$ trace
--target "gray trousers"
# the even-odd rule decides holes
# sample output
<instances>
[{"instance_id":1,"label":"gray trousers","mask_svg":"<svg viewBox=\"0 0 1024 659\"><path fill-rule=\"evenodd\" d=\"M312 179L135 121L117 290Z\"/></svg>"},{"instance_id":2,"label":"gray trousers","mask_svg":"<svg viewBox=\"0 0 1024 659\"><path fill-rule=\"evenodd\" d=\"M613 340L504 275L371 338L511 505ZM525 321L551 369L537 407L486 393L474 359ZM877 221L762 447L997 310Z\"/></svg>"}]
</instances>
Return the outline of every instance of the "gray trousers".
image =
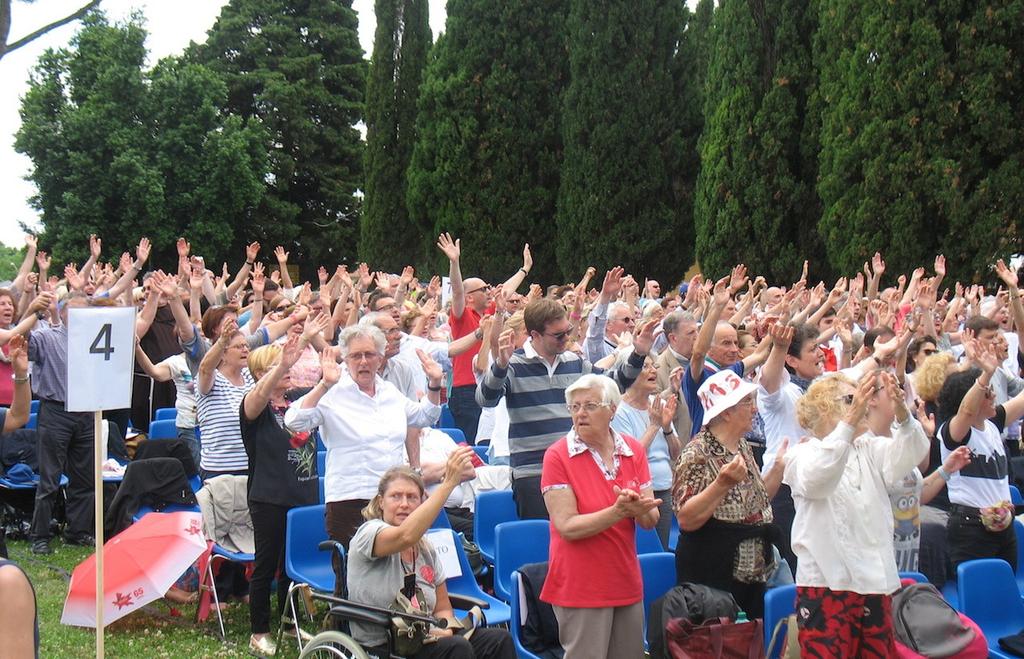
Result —
<instances>
[{"instance_id":1,"label":"gray trousers","mask_svg":"<svg viewBox=\"0 0 1024 659\"><path fill-rule=\"evenodd\" d=\"M633 605L617 607L595 608L580 608L552 606L559 626L559 642L565 650L565 659L643 659L645 655L644 648L644 614L642 600Z\"/></svg>"}]
</instances>

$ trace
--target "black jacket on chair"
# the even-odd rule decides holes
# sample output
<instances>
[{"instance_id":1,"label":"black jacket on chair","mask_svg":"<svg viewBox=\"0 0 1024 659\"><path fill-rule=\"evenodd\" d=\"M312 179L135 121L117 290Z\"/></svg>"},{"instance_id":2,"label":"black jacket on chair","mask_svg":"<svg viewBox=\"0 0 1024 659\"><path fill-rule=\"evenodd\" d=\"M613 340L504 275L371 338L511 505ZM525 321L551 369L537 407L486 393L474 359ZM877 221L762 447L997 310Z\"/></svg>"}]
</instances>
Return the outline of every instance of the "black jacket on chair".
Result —
<instances>
[{"instance_id":1,"label":"black jacket on chair","mask_svg":"<svg viewBox=\"0 0 1024 659\"><path fill-rule=\"evenodd\" d=\"M175 458L163 457L136 460L128 464L123 480L105 516L104 531L106 537L111 537L131 524L133 516L143 504L159 510L171 504L186 505L197 505L196 499L186 477L180 461Z\"/></svg>"}]
</instances>

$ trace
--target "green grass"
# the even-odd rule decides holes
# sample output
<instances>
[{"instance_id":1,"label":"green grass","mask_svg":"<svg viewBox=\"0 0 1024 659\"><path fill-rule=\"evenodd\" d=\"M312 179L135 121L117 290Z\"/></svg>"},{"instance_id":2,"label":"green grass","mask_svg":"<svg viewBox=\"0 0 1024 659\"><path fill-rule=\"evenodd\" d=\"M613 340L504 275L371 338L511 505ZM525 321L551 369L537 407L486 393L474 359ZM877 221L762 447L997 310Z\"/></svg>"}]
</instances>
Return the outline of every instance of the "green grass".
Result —
<instances>
[{"instance_id":1,"label":"green grass","mask_svg":"<svg viewBox=\"0 0 1024 659\"><path fill-rule=\"evenodd\" d=\"M248 657L249 621L248 605L241 602L231 602L223 614L227 639L221 642L215 612L204 622L196 622L196 605L175 605L181 616L172 616L169 604L158 601L107 626L105 632L105 655L112 658L155 658ZM95 658L95 633L93 629L61 625L60 620L71 570L93 552L90 548L64 545L59 539L53 542L54 553L48 556L36 556L30 553L28 541L8 541L10 558L26 570L36 590L41 642L40 656L50 658ZM288 646L287 639L281 644L287 648L278 653L278 657L296 657L295 645Z\"/></svg>"}]
</instances>

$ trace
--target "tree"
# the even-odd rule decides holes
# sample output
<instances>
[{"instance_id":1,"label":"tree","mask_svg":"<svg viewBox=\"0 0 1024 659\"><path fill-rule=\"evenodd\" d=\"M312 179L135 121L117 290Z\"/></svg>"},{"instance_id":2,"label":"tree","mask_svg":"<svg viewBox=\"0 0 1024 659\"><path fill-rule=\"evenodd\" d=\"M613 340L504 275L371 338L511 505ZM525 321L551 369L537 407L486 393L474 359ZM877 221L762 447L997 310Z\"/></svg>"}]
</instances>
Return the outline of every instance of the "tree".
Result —
<instances>
[{"instance_id":1,"label":"tree","mask_svg":"<svg viewBox=\"0 0 1024 659\"><path fill-rule=\"evenodd\" d=\"M677 234L676 245L685 246L680 256L680 268L692 255L695 241L694 220L695 191L700 168L699 139L704 127L704 91L707 74L714 6L713 0L700 0L692 13L685 5L681 21L684 28L672 65L675 105L669 110L674 113L673 122L675 130L667 145L667 154L676 215L675 223Z\"/></svg>"},{"instance_id":2,"label":"tree","mask_svg":"<svg viewBox=\"0 0 1024 659\"><path fill-rule=\"evenodd\" d=\"M255 238L268 245L289 245L292 259L310 279L318 265L334 264L354 255L359 204L357 192L362 186L362 141L356 125L364 117L365 65L357 34L357 17L348 0L232 0L223 9L205 44L191 46L189 57L215 71L229 88L224 112L264 126L270 132L264 148L269 152L270 168L264 197L234 247L241 253L243 243Z\"/></svg>"},{"instance_id":3,"label":"tree","mask_svg":"<svg viewBox=\"0 0 1024 659\"><path fill-rule=\"evenodd\" d=\"M448 268L432 244L440 231L449 231L463 241L462 270L465 276L478 275L494 281L508 276L521 265L520 247L529 242L536 261L529 280L550 283L561 279L557 266L554 222L562 154L559 99L569 73L565 64L564 25L567 0L524 0L510 4L485 0L449 0L446 31L434 47L421 92L417 125L417 140L408 176L408 206L412 219L424 231L423 261L437 268ZM582 269L571 276L582 276Z\"/></svg>"},{"instance_id":4,"label":"tree","mask_svg":"<svg viewBox=\"0 0 1024 659\"><path fill-rule=\"evenodd\" d=\"M679 243L667 148L674 130L670 110L677 101L673 97L672 62L682 30L681 3L676 0L646 0L630 3L590 0L571 0L567 27L571 79L563 101L563 136L565 149L558 203L558 259L564 274L568 276L593 265L601 269L620 264L632 273L667 280L679 279L687 267L689 246Z\"/></svg>"},{"instance_id":5,"label":"tree","mask_svg":"<svg viewBox=\"0 0 1024 659\"><path fill-rule=\"evenodd\" d=\"M0 244L0 280L5 281L11 281L16 277L25 255L25 248L15 248Z\"/></svg>"},{"instance_id":6,"label":"tree","mask_svg":"<svg viewBox=\"0 0 1024 659\"><path fill-rule=\"evenodd\" d=\"M404 265L417 261L422 245L422 229L411 221L406 206L406 176L416 138L416 108L431 40L427 0L376 0L377 21L374 47L367 80L366 109L365 194L360 222L359 258L389 272L399 272Z\"/></svg>"},{"instance_id":7,"label":"tree","mask_svg":"<svg viewBox=\"0 0 1024 659\"><path fill-rule=\"evenodd\" d=\"M716 11L705 104L705 131L700 140L701 168L694 214L697 228L697 256L703 270L711 276L722 276L735 262L744 262L751 271L776 281L790 281L798 275L818 219L818 207L813 187L816 172L812 161L807 161L802 143L806 132L808 91L815 76L811 61L813 22L808 15L808 0L724 0Z\"/></svg>"},{"instance_id":8,"label":"tree","mask_svg":"<svg viewBox=\"0 0 1024 659\"><path fill-rule=\"evenodd\" d=\"M99 6L101 0L92 0L72 13L45 25L13 41L9 40L12 21L12 0L0 0L0 59L2 59L5 55L26 45L57 28L82 18L91 10Z\"/></svg>"},{"instance_id":9,"label":"tree","mask_svg":"<svg viewBox=\"0 0 1024 659\"><path fill-rule=\"evenodd\" d=\"M141 235L152 238L155 263L174 268L174 238L183 234L200 240L203 255L216 259L228 257L227 249L262 195L265 158L259 147L265 141L258 125L244 127L235 120L223 118L217 110L226 98L226 87L205 68L171 59L161 61L153 71L144 71L146 33L137 15L122 25L110 25L101 13L90 14L68 49L45 51L31 76L29 89L21 105L22 125L16 136L15 148L33 161L30 177L38 191L31 201L42 212L43 244L48 244L58 261L81 259L90 233L102 236L107 258L134 247Z\"/></svg>"}]
</instances>

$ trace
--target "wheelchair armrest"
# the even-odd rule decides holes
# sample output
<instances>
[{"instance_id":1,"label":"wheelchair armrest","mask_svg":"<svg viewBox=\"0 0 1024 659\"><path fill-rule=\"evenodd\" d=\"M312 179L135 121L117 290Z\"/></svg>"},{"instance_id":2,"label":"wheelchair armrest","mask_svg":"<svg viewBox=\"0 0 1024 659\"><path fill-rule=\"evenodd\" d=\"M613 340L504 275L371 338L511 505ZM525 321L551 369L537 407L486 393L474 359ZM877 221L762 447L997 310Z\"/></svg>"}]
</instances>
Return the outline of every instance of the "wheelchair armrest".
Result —
<instances>
[{"instance_id":1,"label":"wheelchair armrest","mask_svg":"<svg viewBox=\"0 0 1024 659\"><path fill-rule=\"evenodd\" d=\"M330 614L343 620L352 620L389 628L391 619L387 614L365 609L357 605L349 604L333 604L330 609Z\"/></svg>"},{"instance_id":2,"label":"wheelchair armrest","mask_svg":"<svg viewBox=\"0 0 1024 659\"><path fill-rule=\"evenodd\" d=\"M345 551L343 546L340 542L333 540L323 540L318 545L318 551L336 551L341 556L345 556Z\"/></svg>"},{"instance_id":3,"label":"wheelchair armrest","mask_svg":"<svg viewBox=\"0 0 1024 659\"><path fill-rule=\"evenodd\" d=\"M449 592L449 598L453 607L456 608L465 610L477 606L483 610L489 609L489 602L467 595L453 593Z\"/></svg>"}]
</instances>

